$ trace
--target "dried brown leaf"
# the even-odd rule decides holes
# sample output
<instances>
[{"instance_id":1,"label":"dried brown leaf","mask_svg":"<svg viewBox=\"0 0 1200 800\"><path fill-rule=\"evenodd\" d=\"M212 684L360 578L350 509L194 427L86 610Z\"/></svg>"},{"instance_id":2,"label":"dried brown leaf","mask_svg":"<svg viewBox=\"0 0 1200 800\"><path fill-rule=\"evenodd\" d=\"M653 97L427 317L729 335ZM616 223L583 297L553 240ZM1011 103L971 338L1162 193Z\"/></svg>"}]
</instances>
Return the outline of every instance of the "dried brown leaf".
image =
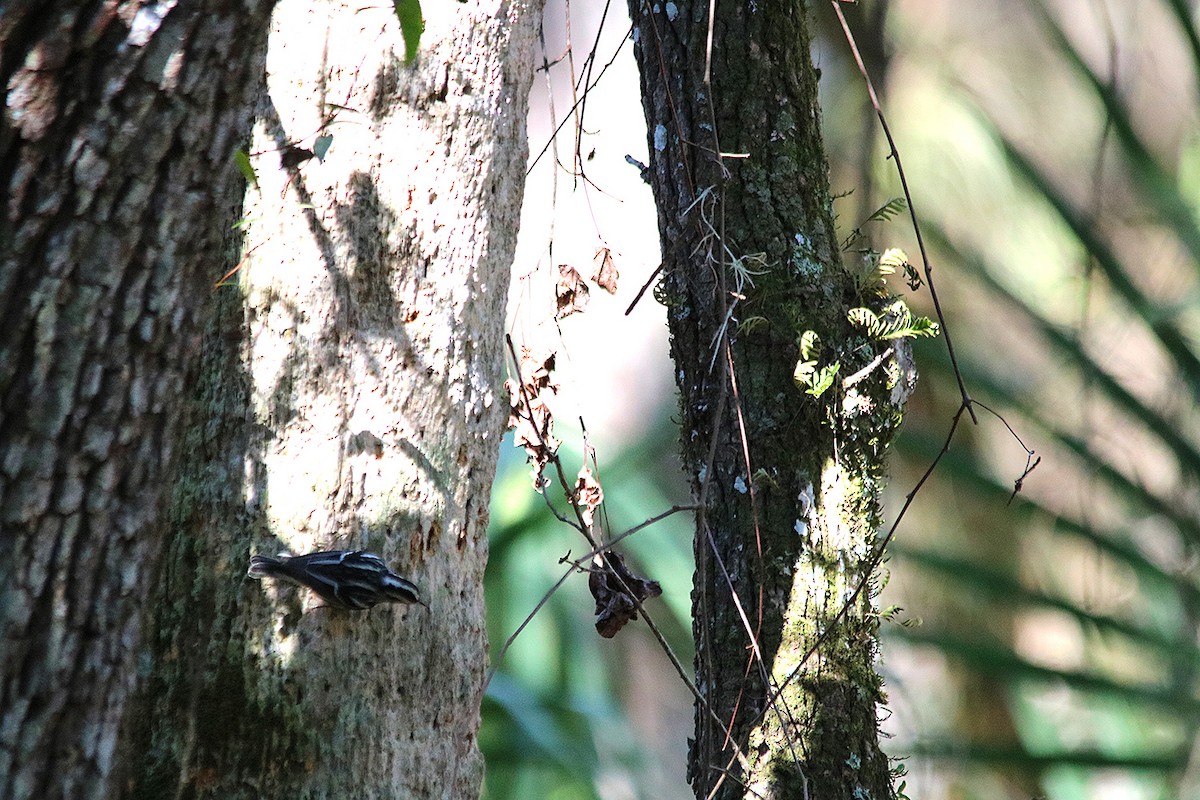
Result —
<instances>
[{"instance_id":1,"label":"dried brown leaf","mask_svg":"<svg viewBox=\"0 0 1200 800\"><path fill-rule=\"evenodd\" d=\"M589 576L589 588L596 602L595 612L597 616L595 624L598 633L605 638L611 638L630 621L637 618L637 603L662 594L661 584L636 576L625 566L622 556L612 551L605 551L602 556L594 558L593 568Z\"/></svg>"},{"instance_id":2,"label":"dried brown leaf","mask_svg":"<svg viewBox=\"0 0 1200 800\"><path fill-rule=\"evenodd\" d=\"M611 251L608 247L601 247L596 252L594 259L594 271L592 279L597 285L604 289L610 294L615 294L617 290L617 281L619 277L619 273L615 266Z\"/></svg>"},{"instance_id":3,"label":"dried brown leaf","mask_svg":"<svg viewBox=\"0 0 1200 800\"><path fill-rule=\"evenodd\" d=\"M543 476L544 467L554 458L560 443L552 434L553 418L545 398L557 393L559 386L551 380L555 359L555 353L542 357L536 357L523 347L520 362L520 380L510 379L504 383L509 395L510 413L508 427L514 430L514 445L524 448L531 463L535 488L540 489L547 485L548 479Z\"/></svg>"},{"instance_id":4,"label":"dried brown leaf","mask_svg":"<svg viewBox=\"0 0 1200 800\"><path fill-rule=\"evenodd\" d=\"M600 484L585 464L580 470L573 492L573 502L579 510L585 525L590 529L593 525L594 513L603 501L603 491Z\"/></svg>"},{"instance_id":5,"label":"dried brown leaf","mask_svg":"<svg viewBox=\"0 0 1200 800\"><path fill-rule=\"evenodd\" d=\"M561 319L573 313L582 312L586 307L589 297L589 290L581 275L570 265L563 264L558 266L559 274L556 292L557 304L556 318Z\"/></svg>"}]
</instances>

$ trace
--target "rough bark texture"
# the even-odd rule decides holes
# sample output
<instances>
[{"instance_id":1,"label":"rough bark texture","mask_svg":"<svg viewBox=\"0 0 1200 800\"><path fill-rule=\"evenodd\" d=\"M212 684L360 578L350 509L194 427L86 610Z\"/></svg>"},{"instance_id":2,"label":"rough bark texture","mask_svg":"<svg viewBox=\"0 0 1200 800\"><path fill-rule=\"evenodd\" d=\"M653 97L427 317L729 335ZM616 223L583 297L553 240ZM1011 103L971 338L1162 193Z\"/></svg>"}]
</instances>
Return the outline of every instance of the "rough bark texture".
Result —
<instances>
[{"instance_id":1,"label":"rough bark texture","mask_svg":"<svg viewBox=\"0 0 1200 800\"><path fill-rule=\"evenodd\" d=\"M682 403L683 457L704 505L698 521L694 596L697 682L708 706L698 705L689 774L697 797L732 798L882 798L891 795L888 762L878 745L877 706L883 696L875 668L877 625L869 586L838 616L862 580L875 537L883 453L915 375L894 358L906 348L873 339L847 321L851 307L882 308L886 294L857 280L841 265L820 131L816 71L810 61L806 3L777 1L715 4L710 82L705 81L710 2L650 3L631 2L664 255L664 273L656 296L666 304ZM793 379L805 331L819 335L818 366L841 365L835 382L819 398L804 392ZM736 592L749 624L744 624L732 596ZM754 658L749 626L763 659ZM776 703L768 699L779 686L785 687ZM842 380L865 369L854 382Z\"/></svg>"},{"instance_id":2,"label":"rough bark texture","mask_svg":"<svg viewBox=\"0 0 1200 800\"><path fill-rule=\"evenodd\" d=\"M0 520L4 556L0 561L0 798L105 798L111 789L119 724L137 674L135 659L147 596L164 542L162 516L183 417L176 401L196 369L203 315L222 266L221 241L237 218L243 183L231 155L249 131L256 73L271 4L268 0L181 0L177 2L13 0L0 4L0 78L7 95L0 131Z\"/></svg>"},{"instance_id":3,"label":"rough bark texture","mask_svg":"<svg viewBox=\"0 0 1200 800\"><path fill-rule=\"evenodd\" d=\"M186 461L178 482L154 634L144 660L150 674L128 744L131 769L125 797L460 798L478 796L483 769L476 742L486 651L482 589L489 494L507 408L501 383L504 311L527 158L525 123L538 5L519 2L423 3L427 23L416 62L404 65L404 42L391 5L291 0L276 7L266 67L268 82L250 150L259 185L246 195L244 259L221 293L220 311L210 328ZM432 608L383 606L357 614L327 609L307 591L244 578L251 553L369 548L418 585ZM296 160L324 134L334 137L325 159Z\"/></svg>"}]
</instances>

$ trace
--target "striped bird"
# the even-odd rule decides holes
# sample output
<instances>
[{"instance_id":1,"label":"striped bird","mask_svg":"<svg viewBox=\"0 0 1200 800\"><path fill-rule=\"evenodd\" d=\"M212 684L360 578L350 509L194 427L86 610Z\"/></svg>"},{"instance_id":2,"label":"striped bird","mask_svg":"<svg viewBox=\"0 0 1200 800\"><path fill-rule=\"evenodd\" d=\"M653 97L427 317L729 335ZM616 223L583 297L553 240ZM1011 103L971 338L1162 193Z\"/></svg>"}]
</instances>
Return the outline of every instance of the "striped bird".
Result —
<instances>
[{"instance_id":1,"label":"striped bird","mask_svg":"<svg viewBox=\"0 0 1200 800\"><path fill-rule=\"evenodd\" d=\"M310 589L331 606L347 610L366 610L382 602L415 603L427 607L414 584L391 571L379 556L364 551L332 550L293 556L285 553L276 557L253 555L247 575L257 579L268 577L285 580Z\"/></svg>"}]
</instances>

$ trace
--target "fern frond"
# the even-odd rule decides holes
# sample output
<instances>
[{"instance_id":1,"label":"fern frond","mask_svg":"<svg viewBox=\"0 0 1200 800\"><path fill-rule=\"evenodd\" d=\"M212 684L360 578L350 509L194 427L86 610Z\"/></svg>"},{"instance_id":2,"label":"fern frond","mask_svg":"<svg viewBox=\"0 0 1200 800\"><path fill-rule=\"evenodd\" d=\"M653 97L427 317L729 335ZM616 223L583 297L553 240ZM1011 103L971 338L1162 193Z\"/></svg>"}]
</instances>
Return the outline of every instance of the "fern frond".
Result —
<instances>
[{"instance_id":1,"label":"fern frond","mask_svg":"<svg viewBox=\"0 0 1200 800\"><path fill-rule=\"evenodd\" d=\"M806 361L814 358L819 351L820 347L819 337L814 330L806 330L801 336L799 342L799 348L801 359Z\"/></svg>"},{"instance_id":2,"label":"fern frond","mask_svg":"<svg viewBox=\"0 0 1200 800\"><path fill-rule=\"evenodd\" d=\"M864 221L863 225L870 222L881 221L888 221L907 210L907 203L904 197L895 197L890 199L882 206L875 211Z\"/></svg>"},{"instance_id":3,"label":"fern frond","mask_svg":"<svg viewBox=\"0 0 1200 800\"><path fill-rule=\"evenodd\" d=\"M849 310L847 317L851 324L864 329L869 337L880 340L888 340L913 337L935 337L940 333L939 325L928 318L914 316L902 299L897 299L886 307L882 316L876 314L868 308L858 307Z\"/></svg>"}]
</instances>

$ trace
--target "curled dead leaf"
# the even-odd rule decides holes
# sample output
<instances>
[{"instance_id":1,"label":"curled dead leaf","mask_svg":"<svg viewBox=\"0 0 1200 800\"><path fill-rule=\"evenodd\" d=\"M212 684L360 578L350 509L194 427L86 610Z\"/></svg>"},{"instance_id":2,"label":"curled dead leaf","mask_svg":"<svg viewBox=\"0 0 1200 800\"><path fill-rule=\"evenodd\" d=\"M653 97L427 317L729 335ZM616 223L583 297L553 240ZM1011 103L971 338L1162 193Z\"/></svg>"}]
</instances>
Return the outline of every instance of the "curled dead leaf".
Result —
<instances>
[{"instance_id":1,"label":"curled dead leaf","mask_svg":"<svg viewBox=\"0 0 1200 800\"><path fill-rule=\"evenodd\" d=\"M619 277L619 273L615 266L610 247L601 247L596 252L593 263L594 269L592 280L599 286L604 289L610 294L615 294L617 290L617 281Z\"/></svg>"},{"instance_id":2,"label":"curled dead leaf","mask_svg":"<svg viewBox=\"0 0 1200 800\"><path fill-rule=\"evenodd\" d=\"M559 274L556 291L557 307L556 318L561 319L573 313L582 312L586 307L589 297L589 290L581 275L570 265L562 264L558 266Z\"/></svg>"},{"instance_id":3,"label":"curled dead leaf","mask_svg":"<svg viewBox=\"0 0 1200 800\"><path fill-rule=\"evenodd\" d=\"M527 348L522 348L519 369L520 380L510 379L504 383L509 395L510 413L508 427L514 431L514 444L524 449L532 466L534 488L541 490L548 482L543 473L545 467L554 457L561 442L552 434L553 418L546 400L558 391L559 387L552 379L555 359L554 353L541 357L534 356Z\"/></svg>"},{"instance_id":4,"label":"curled dead leaf","mask_svg":"<svg viewBox=\"0 0 1200 800\"><path fill-rule=\"evenodd\" d=\"M604 638L613 638L628 622L637 618L637 603L662 595L662 588L658 582L635 576L625 565L621 555L610 550L594 558L589 578L589 589L596 602L595 611L597 618L595 624L598 633Z\"/></svg>"},{"instance_id":5,"label":"curled dead leaf","mask_svg":"<svg viewBox=\"0 0 1200 800\"><path fill-rule=\"evenodd\" d=\"M600 506L603 501L603 489L586 464L580 470L572 495L574 504L579 510L584 523L589 529L592 527L596 508Z\"/></svg>"}]
</instances>

